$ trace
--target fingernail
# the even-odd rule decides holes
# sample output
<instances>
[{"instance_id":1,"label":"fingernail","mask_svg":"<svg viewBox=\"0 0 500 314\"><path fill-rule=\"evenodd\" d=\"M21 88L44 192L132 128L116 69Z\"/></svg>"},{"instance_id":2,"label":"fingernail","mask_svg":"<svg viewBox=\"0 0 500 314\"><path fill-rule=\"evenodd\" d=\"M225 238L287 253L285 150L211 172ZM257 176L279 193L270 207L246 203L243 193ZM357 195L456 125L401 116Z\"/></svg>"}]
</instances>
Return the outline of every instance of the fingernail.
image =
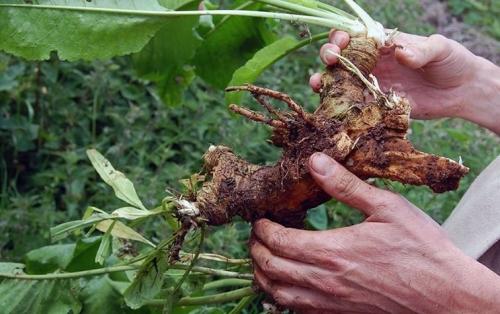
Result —
<instances>
[{"instance_id":1,"label":"fingernail","mask_svg":"<svg viewBox=\"0 0 500 314\"><path fill-rule=\"evenodd\" d=\"M310 165L313 171L317 173L318 174L325 176L326 175L332 171L334 166L335 166L335 161L324 153L315 153L311 156L310 161Z\"/></svg>"},{"instance_id":2,"label":"fingernail","mask_svg":"<svg viewBox=\"0 0 500 314\"><path fill-rule=\"evenodd\" d=\"M339 36L335 36L333 37L333 41L332 43L340 47L340 46L342 43L342 38Z\"/></svg>"},{"instance_id":3,"label":"fingernail","mask_svg":"<svg viewBox=\"0 0 500 314\"><path fill-rule=\"evenodd\" d=\"M337 58L337 54L334 50L330 49L326 49L325 52L325 58L331 60L335 60Z\"/></svg>"},{"instance_id":4,"label":"fingernail","mask_svg":"<svg viewBox=\"0 0 500 314\"><path fill-rule=\"evenodd\" d=\"M403 47L402 49L404 54L406 55L407 59L414 59L416 54L415 53L413 49L407 47Z\"/></svg>"}]
</instances>

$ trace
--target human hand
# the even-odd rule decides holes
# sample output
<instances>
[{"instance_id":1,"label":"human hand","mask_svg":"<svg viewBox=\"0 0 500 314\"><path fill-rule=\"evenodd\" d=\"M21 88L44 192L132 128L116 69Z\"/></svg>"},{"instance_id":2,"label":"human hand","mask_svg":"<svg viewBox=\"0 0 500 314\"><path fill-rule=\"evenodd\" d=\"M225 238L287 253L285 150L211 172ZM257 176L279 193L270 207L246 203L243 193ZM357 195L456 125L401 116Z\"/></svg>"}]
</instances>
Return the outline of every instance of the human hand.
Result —
<instances>
[{"instance_id":1,"label":"human hand","mask_svg":"<svg viewBox=\"0 0 500 314\"><path fill-rule=\"evenodd\" d=\"M462 253L449 241L441 228L430 218L402 197L391 192L379 189L364 182L326 155L318 153L310 158L309 168L318 185L336 199L362 211L367 217L363 223L349 227L326 231L308 231L288 228L264 219L254 224L251 252L254 263L255 279L259 286L274 298L277 303L300 312L323 313L388 313L448 313L497 312L500 307L498 296L500 289L499 277L482 265Z\"/></svg>"},{"instance_id":2,"label":"human hand","mask_svg":"<svg viewBox=\"0 0 500 314\"><path fill-rule=\"evenodd\" d=\"M471 106L475 105L478 99L472 89L476 83L481 72L482 60L473 54L462 45L441 35L434 35L426 37L403 33L399 33L394 39L394 45L395 49L383 48L377 65L373 72L377 78L383 90L393 89L400 95L409 99L412 106L412 118L429 119L445 117L457 117L468 118L467 114ZM346 48L349 42L349 36L346 32L338 31L332 31L328 43L321 48L320 55L323 62L327 65L334 65L337 61L336 56L330 52L340 53L341 49ZM321 87L321 75L315 73L310 80L310 85L317 93Z\"/></svg>"}]
</instances>

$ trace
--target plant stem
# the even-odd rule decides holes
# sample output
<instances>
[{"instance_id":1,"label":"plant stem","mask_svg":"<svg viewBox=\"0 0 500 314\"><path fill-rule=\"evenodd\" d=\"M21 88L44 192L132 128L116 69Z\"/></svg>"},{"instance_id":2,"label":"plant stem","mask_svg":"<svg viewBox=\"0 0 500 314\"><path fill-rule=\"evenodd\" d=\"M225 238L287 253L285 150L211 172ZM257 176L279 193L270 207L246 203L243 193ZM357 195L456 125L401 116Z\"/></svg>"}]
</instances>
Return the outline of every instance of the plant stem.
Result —
<instances>
[{"instance_id":1,"label":"plant stem","mask_svg":"<svg viewBox=\"0 0 500 314\"><path fill-rule=\"evenodd\" d=\"M185 297L180 299L176 304L182 306L193 305L201 305L222 303L234 301L239 300L242 298L250 296L255 295L255 293L251 287L247 287L219 294L217 294L198 297ZM145 302L145 305L158 306L163 306L167 300L164 299L154 299Z\"/></svg>"},{"instance_id":2,"label":"plant stem","mask_svg":"<svg viewBox=\"0 0 500 314\"><path fill-rule=\"evenodd\" d=\"M239 303L228 313L230 314L239 314L244 309L255 299L257 295L251 295L241 299Z\"/></svg>"},{"instance_id":3,"label":"plant stem","mask_svg":"<svg viewBox=\"0 0 500 314\"><path fill-rule=\"evenodd\" d=\"M23 274L18 274L0 273L0 278L18 279L25 280L50 280L65 279L78 278L92 276L101 275L110 273L134 270L138 269L138 266L122 266L108 267L95 269L76 272L60 273L56 273L35 275Z\"/></svg>"},{"instance_id":4,"label":"plant stem","mask_svg":"<svg viewBox=\"0 0 500 314\"><path fill-rule=\"evenodd\" d=\"M253 0L259 2L264 3L294 12L310 16L314 16L329 19L337 19L346 23L347 24L355 24L357 19L350 19L340 14L330 11L326 12L326 11L304 6L286 1L282 0Z\"/></svg>"},{"instance_id":5,"label":"plant stem","mask_svg":"<svg viewBox=\"0 0 500 314\"><path fill-rule=\"evenodd\" d=\"M0 278L28 280L47 280L68 279L86 277L100 275L117 272L135 270L139 268L139 265L130 265L126 266L116 266L82 271L76 272L43 274L37 275L22 274L0 273ZM236 278L253 280L253 274L235 272L217 269L214 269L205 267L193 266L192 271L221 277ZM180 264L169 265L169 269L176 269L187 270L190 265Z\"/></svg>"},{"instance_id":6,"label":"plant stem","mask_svg":"<svg viewBox=\"0 0 500 314\"><path fill-rule=\"evenodd\" d=\"M353 21L347 22L344 17L338 15L343 19L327 18L295 14L259 11L243 10L209 10L187 11L156 11L140 10L118 9L87 7L49 5L5 4L0 4L0 7L11 8L40 9L60 10L69 11L121 14L127 15L153 17L162 17L166 18L170 17L187 16L213 15L234 16L240 16L277 19L310 24L346 31L352 35L359 35L366 34L366 27L361 23Z\"/></svg>"},{"instance_id":7,"label":"plant stem","mask_svg":"<svg viewBox=\"0 0 500 314\"><path fill-rule=\"evenodd\" d=\"M228 279L224 279L213 281L208 283L203 286L203 290L209 290L238 286L249 286L253 283L252 282L251 280L232 278L226 278Z\"/></svg>"},{"instance_id":8,"label":"plant stem","mask_svg":"<svg viewBox=\"0 0 500 314\"><path fill-rule=\"evenodd\" d=\"M210 268L198 266L194 266L192 269L193 272L198 272L210 275L232 278L247 279L251 280L253 279L253 275L248 273L242 273L236 272ZM174 269L188 269L186 268L190 265L177 264L169 266L169 268Z\"/></svg>"}]
</instances>

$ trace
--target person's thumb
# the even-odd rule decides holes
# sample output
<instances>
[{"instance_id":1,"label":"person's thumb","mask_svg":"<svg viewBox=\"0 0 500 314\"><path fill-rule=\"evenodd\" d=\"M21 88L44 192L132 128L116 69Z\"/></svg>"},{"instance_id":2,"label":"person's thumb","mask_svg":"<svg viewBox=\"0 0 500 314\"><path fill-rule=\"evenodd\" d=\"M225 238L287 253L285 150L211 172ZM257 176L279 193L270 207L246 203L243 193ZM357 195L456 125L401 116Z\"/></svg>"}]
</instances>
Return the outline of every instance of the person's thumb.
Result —
<instances>
[{"instance_id":1,"label":"person's thumb","mask_svg":"<svg viewBox=\"0 0 500 314\"><path fill-rule=\"evenodd\" d=\"M435 34L422 41L405 45L400 48L396 49L395 55L398 62L412 69L416 69L421 68L430 63L444 60L449 56L451 51L450 46L451 41L442 35Z\"/></svg>"},{"instance_id":2,"label":"person's thumb","mask_svg":"<svg viewBox=\"0 0 500 314\"><path fill-rule=\"evenodd\" d=\"M371 216L377 211L389 206L394 205L398 202L400 197L393 193L374 187L363 181L350 172L337 162L324 153L314 153L309 160L309 170L316 182L323 190L334 198L344 203L361 211L367 216Z\"/></svg>"}]
</instances>

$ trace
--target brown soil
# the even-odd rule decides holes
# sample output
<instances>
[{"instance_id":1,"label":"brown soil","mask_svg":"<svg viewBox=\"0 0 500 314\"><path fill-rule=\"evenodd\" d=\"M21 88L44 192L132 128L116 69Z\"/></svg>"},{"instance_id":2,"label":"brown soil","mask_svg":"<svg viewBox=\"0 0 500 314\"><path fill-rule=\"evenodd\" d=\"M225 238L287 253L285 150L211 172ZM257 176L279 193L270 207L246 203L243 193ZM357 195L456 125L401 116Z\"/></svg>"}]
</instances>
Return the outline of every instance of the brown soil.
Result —
<instances>
[{"instance_id":1,"label":"brown soil","mask_svg":"<svg viewBox=\"0 0 500 314\"><path fill-rule=\"evenodd\" d=\"M327 69L322 79L321 103L315 113L307 113L286 94L250 85L229 89L249 91L269 113L270 117L235 105L229 107L234 111L250 119L270 125L273 129L272 144L283 148L282 158L273 166L261 166L252 164L236 156L229 148L221 146L211 147L204 156L206 179L201 189L193 199L200 210L201 216L214 226L230 222L236 214L248 221L266 217L288 226L301 226L307 210L330 199L314 182L306 166L309 156L315 152L324 152L343 164L352 172L363 179L375 177L392 179L405 183L429 186L435 193L456 189L461 178L467 173L468 169L446 158L435 156L417 151L406 138L409 121L410 106L406 99L388 95L367 102L364 83L342 64ZM367 76L375 66L378 52L374 43L366 39L352 38L350 46L341 53L353 63ZM290 112L279 112L266 101L266 97L275 98L287 103Z\"/></svg>"}]
</instances>

